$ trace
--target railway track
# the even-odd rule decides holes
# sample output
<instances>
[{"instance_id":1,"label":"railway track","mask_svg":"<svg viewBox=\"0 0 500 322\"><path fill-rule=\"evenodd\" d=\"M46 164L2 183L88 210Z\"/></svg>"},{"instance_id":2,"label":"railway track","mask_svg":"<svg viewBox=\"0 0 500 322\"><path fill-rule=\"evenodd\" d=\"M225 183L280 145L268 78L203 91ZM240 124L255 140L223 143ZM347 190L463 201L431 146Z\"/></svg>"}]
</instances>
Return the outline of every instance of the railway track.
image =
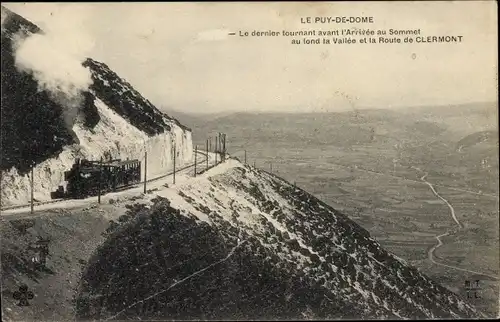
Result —
<instances>
[{"instance_id":1,"label":"railway track","mask_svg":"<svg viewBox=\"0 0 500 322\"><path fill-rule=\"evenodd\" d=\"M49 201L34 202L33 206L35 207L37 206L51 204L69 200L64 198L58 198L60 199L47 200ZM22 208L31 207L30 203L27 204L10 206L0 208L0 211L4 211ZM116 190L116 192L120 192L139 187L142 183L143 185L145 181L141 181L141 182L126 186ZM153 182L164 178L168 176L173 175L174 171L169 172L160 176L146 180L146 184L147 183ZM201 166L205 163L208 157L208 152L197 151L197 153L204 156L204 160L197 160L197 164ZM194 162L186 166L176 169L176 174L187 169L194 168L195 164ZM213 164L208 167L208 169L215 167L218 164ZM207 171L204 167L202 171Z\"/></svg>"}]
</instances>

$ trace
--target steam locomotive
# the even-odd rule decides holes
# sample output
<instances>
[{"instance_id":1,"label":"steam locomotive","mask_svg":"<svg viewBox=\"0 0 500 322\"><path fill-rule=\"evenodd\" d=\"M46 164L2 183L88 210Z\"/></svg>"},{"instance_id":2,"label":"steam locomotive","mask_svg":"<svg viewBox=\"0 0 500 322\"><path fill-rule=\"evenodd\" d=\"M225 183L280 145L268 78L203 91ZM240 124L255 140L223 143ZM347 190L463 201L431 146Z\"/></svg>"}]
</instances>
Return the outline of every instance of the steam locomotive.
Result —
<instances>
[{"instance_id":1,"label":"steam locomotive","mask_svg":"<svg viewBox=\"0 0 500 322\"><path fill-rule=\"evenodd\" d=\"M136 159L123 161L120 159L111 160L103 162L76 159L71 169L64 172L64 179L67 183L65 192L63 186L59 186L57 190L51 193L52 199L65 198L81 199L86 197L98 195L100 189L101 195L111 191L116 191L119 189L141 182L141 161Z\"/></svg>"}]
</instances>

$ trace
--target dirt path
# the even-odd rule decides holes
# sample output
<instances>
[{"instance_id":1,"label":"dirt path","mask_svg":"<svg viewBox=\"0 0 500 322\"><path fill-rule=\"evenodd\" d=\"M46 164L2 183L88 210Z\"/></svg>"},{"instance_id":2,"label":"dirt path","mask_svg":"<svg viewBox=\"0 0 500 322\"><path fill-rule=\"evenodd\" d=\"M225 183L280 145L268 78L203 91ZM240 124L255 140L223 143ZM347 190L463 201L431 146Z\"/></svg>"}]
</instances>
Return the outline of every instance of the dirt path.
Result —
<instances>
[{"instance_id":1,"label":"dirt path","mask_svg":"<svg viewBox=\"0 0 500 322\"><path fill-rule=\"evenodd\" d=\"M455 266L444 264L439 262L435 260L435 251L444 244L441 238L450 235L450 232L446 232L435 237L438 243L428 250L428 257L431 262L437 265L457 270L475 274L485 276L493 279L498 281L498 277L493 276L483 273L465 269ZM436 191L433 185L425 179L429 173L426 173L419 179L429 186L435 196L444 202L448 206L451 215L453 219L457 225L459 229L463 229L463 224L459 221L457 217L454 209L452 205Z\"/></svg>"}]
</instances>

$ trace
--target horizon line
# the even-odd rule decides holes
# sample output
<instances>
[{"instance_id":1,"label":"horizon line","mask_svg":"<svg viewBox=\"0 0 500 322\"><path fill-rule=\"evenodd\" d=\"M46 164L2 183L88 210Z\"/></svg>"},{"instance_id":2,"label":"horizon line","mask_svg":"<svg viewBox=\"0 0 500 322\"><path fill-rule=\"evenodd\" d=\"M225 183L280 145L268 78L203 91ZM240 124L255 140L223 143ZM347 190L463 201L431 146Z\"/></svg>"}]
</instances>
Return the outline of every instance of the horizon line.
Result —
<instances>
[{"instance_id":1,"label":"horizon line","mask_svg":"<svg viewBox=\"0 0 500 322\"><path fill-rule=\"evenodd\" d=\"M498 109L498 100L496 101L480 101L465 103L456 103L433 105L415 105L392 107L385 107L365 106L335 111L326 111L318 110L314 111L286 110L239 110L215 111L187 111L178 109L171 107L167 107L159 105L154 105L161 111L166 113L173 112L195 115L207 115L230 114L325 114L334 113L355 112L361 110L388 110L395 111L416 108L439 108L456 106L479 105L494 104Z\"/></svg>"}]
</instances>

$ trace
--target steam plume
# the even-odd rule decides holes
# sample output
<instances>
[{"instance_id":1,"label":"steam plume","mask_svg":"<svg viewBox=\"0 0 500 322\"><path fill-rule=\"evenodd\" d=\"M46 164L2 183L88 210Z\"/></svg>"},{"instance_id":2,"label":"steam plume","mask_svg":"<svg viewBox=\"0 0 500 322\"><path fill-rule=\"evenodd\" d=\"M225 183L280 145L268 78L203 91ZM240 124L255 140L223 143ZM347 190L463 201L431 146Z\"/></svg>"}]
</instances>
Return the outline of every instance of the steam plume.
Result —
<instances>
[{"instance_id":1,"label":"steam plume","mask_svg":"<svg viewBox=\"0 0 500 322\"><path fill-rule=\"evenodd\" d=\"M38 89L47 91L52 99L63 107L63 116L64 122L70 133L78 115L83 101L82 93L88 89L92 82L90 70L81 65L94 45L92 40L85 32L85 20L90 13L89 7L73 5L51 4L45 4L41 12L46 15L39 21L32 21L40 26L44 32L40 34L33 34L27 37L18 37L15 43L15 65L18 70L32 73L38 84Z\"/></svg>"}]
</instances>

